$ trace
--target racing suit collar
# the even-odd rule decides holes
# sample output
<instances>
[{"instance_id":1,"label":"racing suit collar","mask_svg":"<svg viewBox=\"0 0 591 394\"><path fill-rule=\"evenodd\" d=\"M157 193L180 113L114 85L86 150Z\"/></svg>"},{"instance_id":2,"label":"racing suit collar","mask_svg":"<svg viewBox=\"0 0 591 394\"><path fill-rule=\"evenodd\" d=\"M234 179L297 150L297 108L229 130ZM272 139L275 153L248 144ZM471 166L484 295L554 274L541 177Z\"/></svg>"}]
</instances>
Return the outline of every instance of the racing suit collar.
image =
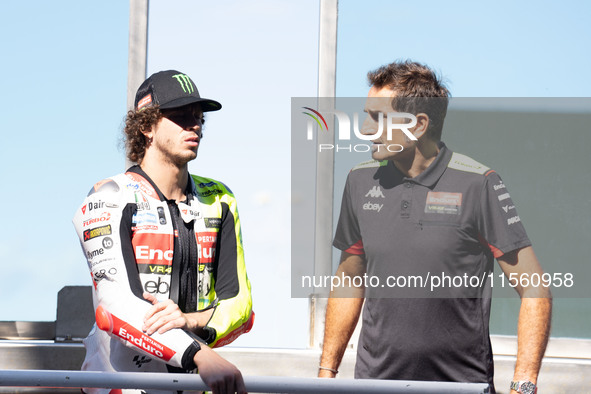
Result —
<instances>
[{"instance_id":1,"label":"racing suit collar","mask_svg":"<svg viewBox=\"0 0 591 394\"><path fill-rule=\"evenodd\" d=\"M172 201L164 195L153 181L143 169L138 165L134 165L127 170L127 172L131 172L141 176L153 187L158 196L161 201ZM195 185L192 178L189 173L187 184L185 190L186 200L183 202L189 205L193 199L196 192Z\"/></svg>"}]
</instances>

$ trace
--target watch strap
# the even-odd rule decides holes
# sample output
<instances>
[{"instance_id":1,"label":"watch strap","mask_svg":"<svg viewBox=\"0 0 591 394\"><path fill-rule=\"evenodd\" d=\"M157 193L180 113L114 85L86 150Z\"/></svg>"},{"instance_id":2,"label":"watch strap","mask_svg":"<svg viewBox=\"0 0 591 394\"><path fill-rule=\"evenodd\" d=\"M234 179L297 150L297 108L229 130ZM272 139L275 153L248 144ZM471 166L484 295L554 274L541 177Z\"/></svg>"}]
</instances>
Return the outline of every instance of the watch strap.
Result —
<instances>
[{"instance_id":1,"label":"watch strap","mask_svg":"<svg viewBox=\"0 0 591 394\"><path fill-rule=\"evenodd\" d=\"M510 389L513 390L517 391L518 393L529 394L536 394L537 392L537 388L535 384L529 381L512 381L510 385Z\"/></svg>"}]
</instances>

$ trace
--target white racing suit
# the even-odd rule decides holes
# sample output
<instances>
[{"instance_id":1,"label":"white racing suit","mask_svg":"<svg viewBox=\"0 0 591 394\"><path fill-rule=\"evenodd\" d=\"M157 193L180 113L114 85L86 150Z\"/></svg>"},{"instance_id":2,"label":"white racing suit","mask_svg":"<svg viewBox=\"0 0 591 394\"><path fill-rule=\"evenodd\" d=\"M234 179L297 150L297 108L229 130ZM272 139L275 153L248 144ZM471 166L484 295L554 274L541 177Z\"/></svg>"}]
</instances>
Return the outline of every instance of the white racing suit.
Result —
<instances>
[{"instance_id":1,"label":"white racing suit","mask_svg":"<svg viewBox=\"0 0 591 394\"><path fill-rule=\"evenodd\" d=\"M92 371L123 371L178 372L194 370L193 357L200 347L199 342L215 347L230 343L240 335L250 330L254 319L249 281L246 274L239 217L234 196L224 184L210 179L191 175L186 190L187 200L178 204L166 199L140 167L134 166L126 172L95 184L75 215L73 221L90 269L94 287L93 298L99 329L96 324L84 342L87 352L82 369ZM214 308L213 315L205 327L196 335L181 329L172 329L163 334L154 333L150 337L141 331L144 315L152 305L141 296L143 292L151 293L160 301L171 298L186 313ZM110 389L84 389L89 393L109 393Z\"/></svg>"}]
</instances>

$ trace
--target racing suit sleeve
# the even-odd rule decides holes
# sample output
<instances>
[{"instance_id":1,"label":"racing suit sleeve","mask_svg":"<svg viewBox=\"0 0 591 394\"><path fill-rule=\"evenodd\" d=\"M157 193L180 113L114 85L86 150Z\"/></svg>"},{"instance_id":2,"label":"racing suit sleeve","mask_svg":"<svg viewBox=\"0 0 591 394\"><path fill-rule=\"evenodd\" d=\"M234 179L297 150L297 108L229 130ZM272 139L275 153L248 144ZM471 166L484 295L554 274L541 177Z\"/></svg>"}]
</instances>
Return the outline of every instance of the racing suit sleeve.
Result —
<instances>
[{"instance_id":1,"label":"racing suit sleeve","mask_svg":"<svg viewBox=\"0 0 591 394\"><path fill-rule=\"evenodd\" d=\"M118 338L125 346L139 350L150 357L158 359L170 365L187 369L194 369L193 357L200 347L193 337L181 329L173 329L163 334L155 333L149 336L141 331L144 315L152 305L141 297L143 292L131 240L132 230L132 218L137 209L135 203L127 203L124 193L113 179L97 182L83 203L77 210L73 219L73 223L78 236L90 270L94 287L94 305L97 317L97 325L112 336Z\"/></svg>"},{"instance_id":2,"label":"racing suit sleeve","mask_svg":"<svg viewBox=\"0 0 591 394\"><path fill-rule=\"evenodd\" d=\"M214 311L205 329L211 334L215 333L215 338L209 338L207 342L213 347L223 346L232 342L243 333L250 331L254 321L254 315L252 308L251 286L247 276L244 255L240 222L235 199L232 194L226 193L221 197L222 221L220 234L218 238L216 271L214 273L215 280L214 285L217 301Z\"/></svg>"}]
</instances>

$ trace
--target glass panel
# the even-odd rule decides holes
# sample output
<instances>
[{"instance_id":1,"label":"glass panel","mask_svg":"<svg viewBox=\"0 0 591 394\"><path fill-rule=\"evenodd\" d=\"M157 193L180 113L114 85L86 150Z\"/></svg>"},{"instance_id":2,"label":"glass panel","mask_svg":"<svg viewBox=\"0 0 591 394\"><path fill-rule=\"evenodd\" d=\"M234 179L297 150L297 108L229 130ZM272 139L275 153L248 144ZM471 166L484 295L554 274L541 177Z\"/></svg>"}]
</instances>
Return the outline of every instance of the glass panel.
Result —
<instances>
[{"instance_id":1,"label":"glass panel","mask_svg":"<svg viewBox=\"0 0 591 394\"><path fill-rule=\"evenodd\" d=\"M591 54L584 50L591 38L591 28L586 21L591 5L576 1L535 3L502 1L493 3L424 1L420 3L373 0L363 2L340 0L339 5L337 52L337 97L362 97L368 93L367 72L398 59L410 59L429 65L442 75L454 97L586 97L591 90L591 80L581 77L579 71L591 68ZM590 114L588 101L570 102L569 106L549 111L543 108L544 101L528 101L533 107L464 108L449 112L442 138L452 149L471 156L500 172L519 205L519 211L542 265L552 272L561 272L568 263L576 281L583 284L591 278L591 270L587 264L589 252L589 204L590 180L586 170L585 150L589 143L588 125L579 122ZM589 338L591 323L586 317L591 311L591 304L585 299L556 299L552 335ZM491 334L516 334L518 300L494 299L491 319ZM351 166L345 154L335 156L335 227L346 173ZM456 125L471 116L483 116L487 119L470 130ZM339 251L332 260L334 269L338 261Z\"/></svg>"},{"instance_id":2,"label":"glass panel","mask_svg":"<svg viewBox=\"0 0 591 394\"><path fill-rule=\"evenodd\" d=\"M241 221L247 269L252 288L256 318L254 329L234 342L232 346L306 347L308 339L308 300L292 299L289 286L290 261L290 101L292 96L313 96L317 91L319 0L302 1L232 1L228 2L150 1L149 24L148 74L162 70L175 69L188 74L195 82L202 96L220 101L223 107L219 112L206 114L203 144L200 148L198 158L188 166L192 173L216 179L226 183L236 195Z\"/></svg>"},{"instance_id":3,"label":"glass panel","mask_svg":"<svg viewBox=\"0 0 591 394\"><path fill-rule=\"evenodd\" d=\"M0 29L2 36L2 76L0 102L2 108L0 158L3 185L0 199L3 226L0 230L0 248L2 288L0 292L0 320L55 321L58 290L67 285L91 285L89 271L71 220L87 193L95 182L122 171L124 164L123 153L118 149L121 122L126 110L128 3L123 1L85 2L72 0L59 2L5 2L2 6Z\"/></svg>"}]
</instances>

